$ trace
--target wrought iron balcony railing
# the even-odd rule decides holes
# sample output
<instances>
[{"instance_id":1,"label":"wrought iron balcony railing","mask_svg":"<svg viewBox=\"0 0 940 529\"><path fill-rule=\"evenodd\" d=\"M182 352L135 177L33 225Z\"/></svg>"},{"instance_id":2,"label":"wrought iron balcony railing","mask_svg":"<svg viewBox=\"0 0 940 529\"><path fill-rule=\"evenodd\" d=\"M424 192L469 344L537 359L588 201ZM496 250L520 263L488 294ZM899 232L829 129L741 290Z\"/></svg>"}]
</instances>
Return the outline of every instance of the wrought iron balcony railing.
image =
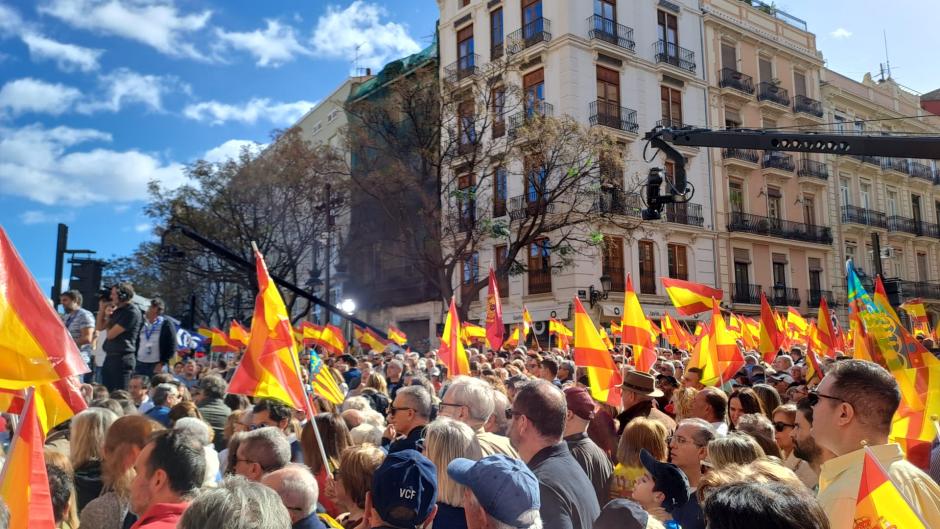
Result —
<instances>
[{"instance_id":1,"label":"wrought iron balcony railing","mask_svg":"<svg viewBox=\"0 0 940 529\"><path fill-rule=\"evenodd\" d=\"M600 190L594 199L593 210L598 213L620 215L635 217L639 218L644 207L641 196L636 193L626 193L621 189L614 188Z\"/></svg>"},{"instance_id":2,"label":"wrought iron balcony railing","mask_svg":"<svg viewBox=\"0 0 940 529\"><path fill-rule=\"evenodd\" d=\"M728 159L736 159L753 163L758 163L760 159L760 155L759 151L750 149L730 148L722 148L722 157Z\"/></svg>"},{"instance_id":3,"label":"wrought iron balcony railing","mask_svg":"<svg viewBox=\"0 0 940 529\"><path fill-rule=\"evenodd\" d=\"M769 168L778 169L791 172L795 170L795 163L792 155L774 151L766 151L762 157L761 166L764 168Z\"/></svg>"},{"instance_id":4,"label":"wrought iron balcony railing","mask_svg":"<svg viewBox=\"0 0 940 529\"><path fill-rule=\"evenodd\" d=\"M910 175L915 178L931 181L933 180L933 172L930 166L928 165L917 162L910 162Z\"/></svg>"},{"instance_id":5,"label":"wrought iron balcony railing","mask_svg":"<svg viewBox=\"0 0 940 529\"><path fill-rule=\"evenodd\" d=\"M445 67L445 79L450 83L456 83L466 78L476 75L478 71L478 66L482 62L478 54L470 54L458 58L455 62Z\"/></svg>"},{"instance_id":6,"label":"wrought iron balcony railing","mask_svg":"<svg viewBox=\"0 0 940 529\"><path fill-rule=\"evenodd\" d=\"M509 215L512 220L518 220L529 217L534 217L545 214L550 214L555 212L555 202L549 202L536 194L531 195L521 195L509 198Z\"/></svg>"},{"instance_id":7,"label":"wrought iron balcony railing","mask_svg":"<svg viewBox=\"0 0 940 529\"><path fill-rule=\"evenodd\" d=\"M827 164L806 158L801 158L798 175L802 177L809 177L827 180L829 176Z\"/></svg>"},{"instance_id":8,"label":"wrought iron balcony railing","mask_svg":"<svg viewBox=\"0 0 940 529\"><path fill-rule=\"evenodd\" d=\"M732 212L727 227L728 231L737 232L744 232L822 244L831 244L833 240L831 227L796 222L770 217L737 212Z\"/></svg>"},{"instance_id":9,"label":"wrought iron balcony railing","mask_svg":"<svg viewBox=\"0 0 940 529\"><path fill-rule=\"evenodd\" d=\"M694 53L693 51L683 48L674 43L658 40L653 45L654 60L658 63L666 63L687 71L694 73L696 68Z\"/></svg>"},{"instance_id":10,"label":"wrought iron balcony railing","mask_svg":"<svg viewBox=\"0 0 940 529\"><path fill-rule=\"evenodd\" d=\"M914 219L898 215L892 215L887 217L887 226L889 232L901 232L916 235L918 234L918 226Z\"/></svg>"},{"instance_id":11,"label":"wrought iron balcony railing","mask_svg":"<svg viewBox=\"0 0 940 529\"><path fill-rule=\"evenodd\" d=\"M744 93L752 95L755 93L753 78L750 76L730 68L724 68L720 70L719 86L723 88L732 88Z\"/></svg>"},{"instance_id":12,"label":"wrought iron balcony railing","mask_svg":"<svg viewBox=\"0 0 940 529\"><path fill-rule=\"evenodd\" d=\"M509 136L513 136L519 128L532 121L541 118L553 116L553 106L541 100L535 100L530 102L526 103L526 108L522 111L510 116L508 122Z\"/></svg>"},{"instance_id":13,"label":"wrought iron balcony railing","mask_svg":"<svg viewBox=\"0 0 940 529\"><path fill-rule=\"evenodd\" d=\"M782 285L780 286L774 286L769 288L767 293L768 301L775 306L788 306L798 307L801 303L801 301L798 289Z\"/></svg>"},{"instance_id":14,"label":"wrought iron balcony railing","mask_svg":"<svg viewBox=\"0 0 940 529\"><path fill-rule=\"evenodd\" d=\"M757 305L761 303L760 298L762 289L761 285L742 283L731 283L731 295L733 303L752 304Z\"/></svg>"},{"instance_id":15,"label":"wrought iron balcony railing","mask_svg":"<svg viewBox=\"0 0 940 529\"><path fill-rule=\"evenodd\" d=\"M830 308L837 306L837 304L833 292L829 290L821 290L807 289L807 302L809 308L816 308L821 304L821 299L826 299L827 303Z\"/></svg>"},{"instance_id":16,"label":"wrought iron balcony railing","mask_svg":"<svg viewBox=\"0 0 940 529\"><path fill-rule=\"evenodd\" d=\"M758 101L769 101L783 106L790 107L790 99L786 89L774 84L767 82L761 82L758 86Z\"/></svg>"},{"instance_id":17,"label":"wrought iron balcony railing","mask_svg":"<svg viewBox=\"0 0 940 529\"><path fill-rule=\"evenodd\" d=\"M685 225L702 227L704 224L703 210L702 205L694 203L671 203L666 205L665 210L667 222L671 222Z\"/></svg>"},{"instance_id":18,"label":"wrought iron balcony railing","mask_svg":"<svg viewBox=\"0 0 940 529\"><path fill-rule=\"evenodd\" d=\"M634 133L638 132L637 111L625 107L621 107L615 103L597 100L599 101L592 101L589 106L590 116L590 125L599 125L627 132Z\"/></svg>"},{"instance_id":19,"label":"wrought iron balcony railing","mask_svg":"<svg viewBox=\"0 0 940 529\"><path fill-rule=\"evenodd\" d=\"M540 43L550 41L552 37L550 21L544 18L538 18L523 25L522 28L511 33L507 36L508 54L513 55Z\"/></svg>"},{"instance_id":20,"label":"wrought iron balcony railing","mask_svg":"<svg viewBox=\"0 0 940 529\"><path fill-rule=\"evenodd\" d=\"M886 214L882 212L853 205L844 205L842 208L842 221L845 223L852 223L887 229L888 227Z\"/></svg>"},{"instance_id":21,"label":"wrought iron balcony railing","mask_svg":"<svg viewBox=\"0 0 940 529\"><path fill-rule=\"evenodd\" d=\"M621 24L616 23L616 21L605 18L599 15L594 15L588 18L589 34L589 38L601 40L631 51L635 49L635 42L633 38L633 29Z\"/></svg>"},{"instance_id":22,"label":"wrought iron balcony railing","mask_svg":"<svg viewBox=\"0 0 940 529\"><path fill-rule=\"evenodd\" d=\"M818 101L803 95L796 95L794 98L794 111L798 113L803 113L812 115L822 119L823 115L822 103Z\"/></svg>"},{"instance_id":23,"label":"wrought iron balcony railing","mask_svg":"<svg viewBox=\"0 0 940 529\"><path fill-rule=\"evenodd\" d=\"M910 168L908 159L883 157L881 160L882 169L888 171L893 171L910 174Z\"/></svg>"}]
</instances>

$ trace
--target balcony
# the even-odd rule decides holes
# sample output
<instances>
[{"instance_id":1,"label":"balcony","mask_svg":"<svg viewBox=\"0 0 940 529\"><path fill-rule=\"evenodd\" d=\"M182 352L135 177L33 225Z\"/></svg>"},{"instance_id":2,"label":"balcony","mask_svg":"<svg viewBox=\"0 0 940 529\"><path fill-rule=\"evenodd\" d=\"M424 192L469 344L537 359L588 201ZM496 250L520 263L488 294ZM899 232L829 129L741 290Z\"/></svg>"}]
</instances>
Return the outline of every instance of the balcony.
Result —
<instances>
[{"instance_id":1,"label":"balcony","mask_svg":"<svg viewBox=\"0 0 940 529\"><path fill-rule=\"evenodd\" d=\"M519 220L532 217L536 217L541 215L555 213L555 202L548 203L543 199L536 196L521 195L510 198L509 203L509 215L512 220Z\"/></svg>"},{"instance_id":2,"label":"balcony","mask_svg":"<svg viewBox=\"0 0 940 529\"><path fill-rule=\"evenodd\" d=\"M621 215L640 218L643 207L642 196L636 193L625 193L622 189L614 188L599 190L594 200L592 211L603 214L614 215Z\"/></svg>"},{"instance_id":3,"label":"balcony","mask_svg":"<svg viewBox=\"0 0 940 529\"><path fill-rule=\"evenodd\" d=\"M916 281L910 281L897 278L886 278L884 282L885 289L892 304L897 304L911 298L920 298L932 300L940 300L940 284L932 282Z\"/></svg>"},{"instance_id":4,"label":"balcony","mask_svg":"<svg viewBox=\"0 0 940 529\"><path fill-rule=\"evenodd\" d=\"M795 163L792 155L774 151L766 151L763 155L761 161L761 166L766 172L776 174L785 177L790 176L795 170Z\"/></svg>"},{"instance_id":5,"label":"balcony","mask_svg":"<svg viewBox=\"0 0 940 529\"><path fill-rule=\"evenodd\" d=\"M940 238L940 225L933 223L915 220L917 227L917 236L932 238Z\"/></svg>"},{"instance_id":6,"label":"balcony","mask_svg":"<svg viewBox=\"0 0 940 529\"><path fill-rule=\"evenodd\" d=\"M589 106L590 116L589 120L591 126L598 125L614 129L632 134L638 134L637 111L625 107L621 107L614 103L599 100L591 102Z\"/></svg>"},{"instance_id":7,"label":"balcony","mask_svg":"<svg viewBox=\"0 0 940 529\"><path fill-rule=\"evenodd\" d=\"M587 19L589 30L589 37L609 43L623 49L634 51L635 47L635 42L633 39L633 29L617 23L613 20L608 19L598 15L593 15Z\"/></svg>"},{"instance_id":8,"label":"balcony","mask_svg":"<svg viewBox=\"0 0 940 529\"><path fill-rule=\"evenodd\" d=\"M665 210L665 217L667 222L691 226L703 227L704 223L703 209L702 205L693 203L671 203L666 205Z\"/></svg>"},{"instance_id":9,"label":"balcony","mask_svg":"<svg viewBox=\"0 0 940 529\"><path fill-rule=\"evenodd\" d=\"M538 44L551 41L552 36L550 30L551 30L550 21L544 18L538 18L524 25L518 30L511 33L507 36L507 40L508 46L507 51L509 55L515 55Z\"/></svg>"},{"instance_id":10,"label":"balcony","mask_svg":"<svg viewBox=\"0 0 940 529\"><path fill-rule=\"evenodd\" d=\"M887 218L885 213L857 206L849 205L842 206L842 222L869 226L877 228L888 229Z\"/></svg>"},{"instance_id":11,"label":"balcony","mask_svg":"<svg viewBox=\"0 0 940 529\"><path fill-rule=\"evenodd\" d=\"M782 21L807 33L807 22L781 10L772 1L770 5L759 0L741 0L745 3L774 18Z\"/></svg>"},{"instance_id":12,"label":"balcony","mask_svg":"<svg viewBox=\"0 0 940 529\"><path fill-rule=\"evenodd\" d=\"M818 308L822 299L826 300L829 307L832 308L838 306L833 292L829 290L819 290L809 289L807 292L807 303L809 308Z\"/></svg>"},{"instance_id":13,"label":"balcony","mask_svg":"<svg viewBox=\"0 0 940 529\"><path fill-rule=\"evenodd\" d=\"M913 219L898 215L892 215L887 217L887 227L889 232L902 233L917 235L918 231L917 223Z\"/></svg>"},{"instance_id":14,"label":"balcony","mask_svg":"<svg viewBox=\"0 0 940 529\"><path fill-rule=\"evenodd\" d=\"M761 302L761 295L762 287L758 285L743 283L731 283L731 297L733 303L759 305Z\"/></svg>"},{"instance_id":15,"label":"balcony","mask_svg":"<svg viewBox=\"0 0 940 529\"><path fill-rule=\"evenodd\" d=\"M767 293L768 301L771 305L777 306L800 307L801 301L798 289L788 287L784 286L776 286L769 288Z\"/></svg>"},{"instance_id":16,"label":"balcony","mask_svg":"<svg viewBox=\"0 0 940 529\"><path fill-rule=\"evenodd\" d=\"M933 182L933 172L930 166L928 165L916 162L910 162L909 166L910 168L910 175L916 179Z\"/></svg>"},{"instance_id":17,"label":"balcony","mask_svg":"<svg viewBox=\"0 0 940 529\"><path fill-rule=\"evenodd\" d=\"M776 237L805 242L820 244L831 244L833 240L831 228L827 226L821 226L789 221L772 217L755 215L739 212L731 212L730 219L727 229L731 232L744 232L759 235Z\"/></svg>"},{"instance_id":18,"label":"balcony","mask_svg":"<svg viewBox=\"0 0 940 529\"><path fill-rule=\"evenodd\" d=\"M654 56L654 61L658 63L665 63L694 74L696 67L694 53L693 51L683 48L674 43L658 40L652 44Z\"/></svg>"},{"instance_id":19,"label":"balcony","mask_svg":"<svg viewBox=\"0 0 940 529\"><path fill-rule=\"evenodd\" d=\"M759 167L760 159L760 154L757 150L734 148L723 148L721 151L723 165L729 170L737 173L742 176L749 174L753 170Z\"/></svg>"},{"instance_id":20,"label":"balcony","mask_svg":"<svg viewBox=\"0 0 940 529\"><path fill-rule=\"evenodd\" d=\"M685 124L680 120L671 118L662 118L664 119L657 120L655 124L656 127L666 128L676 130L686 128L693 128L689 125ZM676 148L682 148L681 146Z\"/></svg>"},{"instance_id":21,"label":"balcony","mask_svg":"<svg viewBox=\"0 0 940 529\"><path fill-rule=\"evenodd\" d=\"M752 77L730 68L722 68L719 73L719 85L722 94L743 101L750 101L755 92L755 90Z\"/></svg>"},{"instance_id":22,"label":"balcony","mask_svg":"<svg viewBox=\"0 0 940 529\"><path fill-rule=\"evenodd\" d=\"M806 158L801 158L797 176L801 177L817 179L823 181L827 181L829 176L827 164Z\"/></svg>"},{"instance_id":23,"label":"balcony","mask_svg":"<svg viewBox=\"0 0 940 529\"><path fill-rule=\"evenodd\" d=\"M551 270L528 270L528 294L530 295L551 293L552 291Z\"/></svg>"},{"instance_id":24,"label":"balcony","mask_svg":"<svg viewBox=\"0 0 940 529\"><path fill-rule=\"evenodd\" d=\"M510 136L514 137L518 129L527 124L541 118L553 116L553 106L541 100L537 100L527 103L526 109L509 117L508 123Z\"/></svg>"},{"instance_id":25,"label":"balcony","mask_svg":"<svg viewBox=\"0 0 940 529\"><path fill-rule=\"evenodd\" d=\"M497 43L493 43L491 46L490 60L495 61L503 57L504 53L504 45L502 41ZM499 291L502 292L502 290Z\"/></svg>"},{"instance_id":26,"label":"balcony","mask_svg":"<svg viewBox=\"0 0 940 529\"><path fill-rule=\"evenodd\" d=\"M470 54L461 57L453 63L445 67L444 74L447 82L453 84L458 83L464 79L474 76L478 73L477 65L482 63L478 54Z\"/></svg>"},{"instance_id":27,"label":"balcony","mask_svg":"<svg viewBox=\"0 0 940 529\"><path fill-rule=\"evenodd\" d=\"M877 168L881 168L881 158L877 156L861 155L849 155L850 158L855 160L861 163L861 167L870 169Z\"/></svg>"},{"instance_id":28,"label":"balcony","mask_svg":"<svg viewBox=\"0 0 940 529\"><path fill-rule=\"evenodd\" d=\"M894 173L902 174L906 176L910 174L910 167L907 159L885 157L881 159L881 165L882 169L890 174Z\"/></svg>"},{"instance_id":29,"label":"balcony","mask_svg":"<svg viewBox=\"0 0 940 529\"><path fill-rule=\"evenodd\" d=\"M812 116L821 120L823 116L822 102L818 101L803 95L796 95L794 99L794 111L798 114L804 114Z\"/></svg>"},{"instance_id":30,"label":"balcony","mask_svg":"<svg viewBox=\"0 0 940 529\"><path fill-rule=\"evenodd\" d=\"M787 90L778 85L767 82L761 82L758 86L757 96L762 108L778 112L782 112L789 109L790 105L790 99ZM778 105L775 109L773 105ZM763 104L768 102L770 105Z\"/></svg>"}]
</instances>

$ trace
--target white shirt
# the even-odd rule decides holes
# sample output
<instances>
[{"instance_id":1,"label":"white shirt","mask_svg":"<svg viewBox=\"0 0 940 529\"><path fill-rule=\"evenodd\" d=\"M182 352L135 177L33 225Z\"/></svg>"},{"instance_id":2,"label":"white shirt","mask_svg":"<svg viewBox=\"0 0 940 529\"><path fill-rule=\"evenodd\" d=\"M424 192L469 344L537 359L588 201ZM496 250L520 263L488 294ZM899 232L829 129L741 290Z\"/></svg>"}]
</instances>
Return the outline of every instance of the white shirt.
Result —
<instances>
[{"instance_id":1,"label":"white shirt","mask_svg":"<svg viewBox=\"0 0 940 529\"><path fill-rule=\"evenodd\" d=\"M728 423L721 421L717 422L710 423L715 430L718 436L726 436L729 430Z\"/></svg>"},{"instance_id":2,"label":"white shirt","mask_svg":"<svg viewBox=\"0 0 940 529\"><path fill-rule=\"evenodd\" d=\"M107 330L103 330L99 332L97 340L96 339L93 355L94 363L96 367L102 367L106 357L106 353L103 349L103 345L107 339Z\"/></svg>"},{"instance_id":3,"label":"white shirt","mask_svg":"<svg viewBox=\"0 0 940 529\"><path fill-rule=\"evenodd\" d=\"M139 414L145 414L149 411L154 408L154 404L148 394L138 407Z\"/></svg>"},{"instance_id":4,"label":"white shirt","mask_svg":"<svg viewBox=\"0 0 940 529\"><path fill-rule=\"evenodd\" d=\"M155 321L151 323L145 319L139 334L139 343L137 353L137 361L147 363L158 363L160 360L160 338L161 330L164 320L163 316L158 316Z\"/></svg>"}]
</instances>

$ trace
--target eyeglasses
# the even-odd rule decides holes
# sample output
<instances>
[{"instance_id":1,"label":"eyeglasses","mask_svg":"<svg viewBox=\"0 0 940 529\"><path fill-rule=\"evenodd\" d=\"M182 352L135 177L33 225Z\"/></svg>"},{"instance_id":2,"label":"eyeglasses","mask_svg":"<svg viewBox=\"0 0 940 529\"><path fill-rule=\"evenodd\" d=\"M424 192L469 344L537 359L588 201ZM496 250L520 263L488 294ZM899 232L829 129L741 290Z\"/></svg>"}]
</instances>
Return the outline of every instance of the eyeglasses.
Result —
<instances>
[{"instance_id":1,"label":"eyeglasses","mask_svg":"<svg viewBox=\"0 0 940 529\"><path fill-rule=\"evenodd\" d=\"M781 422L777 421L778 422L774 422L774 427L776 432L780 433L784 431L786 428L791 428L795 427L795 424Z\"/></svg>"},{"instance_id":2,"label":"eyeglasses","mask_svg":"<svg viewBox=\"0 0 940 529\"><path fill-rule=\"evenodd\" d=\"M394 415L399 411L410 410L414 410L414 408L408 407L398 407L390 406L389 409L389 415Z\"/></svg>"},{"instance_id":3,"label":"eyeglasses","mask_svg":"<svg viewBox=\"0 0 940 529\"><path fill-rule=\"evenodd\" d=\"M820 393L816 389L809 392L807 397L809 405L812 407L816 406L819 402L820 398L824 398L838 401L844 403L849 403L849 402L841 398Z\"/></svg>"},{"instance_id":4,"label":"eyeglasses","mask_svg":"<svg viewBox=\"0 0 940 529\"><path fill-rule=\"evenodd\" d=\"M668 445L672 445L674 439L677 445L692 444L699 447L703 446L691 440L679 435L671 435L673 436L668 436L666 440Z\"/></svg>"},{"instance_id":5,"label":"eyeglasses","mask_svg":"<svg viewBox=\"0 0 940 529\"><path fill-rule=\"evenodd\" d=\"M458 404L454 403L446 403L442 402L438 404L441 407L465 407L465 405Z\"/></svg>"}]
</instances>

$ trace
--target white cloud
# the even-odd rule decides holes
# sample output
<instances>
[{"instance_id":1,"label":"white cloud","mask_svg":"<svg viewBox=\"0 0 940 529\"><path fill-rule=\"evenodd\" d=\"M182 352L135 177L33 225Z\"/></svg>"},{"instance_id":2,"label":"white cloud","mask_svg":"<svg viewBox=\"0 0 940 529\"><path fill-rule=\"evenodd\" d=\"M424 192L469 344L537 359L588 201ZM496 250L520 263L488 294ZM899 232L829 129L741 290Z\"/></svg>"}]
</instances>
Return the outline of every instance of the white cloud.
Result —
<instances>
[{"instance_id":1,"label":"white cloud","mask_svg":"<svg viewBox=\"0 0 940 529\"><path fill-rule=\"evenodd\" d=\"M214 163L223 163L231 159L236 161L239 157L243 147L248 147L251 151L256 152L263 150L266 145L259 144L251 140L231 139L218 146L207 151L201 158L207 161Z\"/></svg>"},{"instance_id":2,"label":"white cloud","mask_svg":"<svg viewBox=\"0 0 940 529\"><path fill-rule=\"evenodd\" d=\"M10 7L0 3L0 37L5 36L18 34L22 27L22 20L18 12Z\"/></svg>"},{"instance_id":3,"label":"white cloud","mask_svg":"<svg viewBox=\"0 0 940 529\"><path fill-rule=\"evenodd\" d=\"M253 124L263 119L276 125L291 125L313 107L317 103L303 100L290 103L273 102L267 98L254 98L246 103L239 105L234 105L213 101L203 102L189 105L184 109L183 114L190 119L209 123L213 125L219 125L232 121Z\"/></svg>"},{"instance_id":4,"label":"white cloud","mask_svg":"<svg viewBox=\"0 0 940 529\"><path fill-rule=\"evenodd\" d=\"M145 233L151 231L153 228L153 224L144 222L146 223L139 223L134 226L134 231L138 233Z\"/></svg>"},{"instance_id":5,"label":"white cloud","mask_svg":"<svg viewBox=\"0 0 940 529\"><path fill-rule=\"evenodd\" d=\"M298 55L310 55L311 51L300 44L296 37L294 28L288 25L283 25L277 21L268 19L264 30L256 30L249 32L226 32L220 29L215 32L220 42L218 46L219 50L232 49L248 52L257 59L256 65L264 67L269 66L275 67L292 60Z\"/></svg>"},{"instance_id":6,"label":"white cloud","mask_svg":"<svg viewBox=\"0 0 940 529\"><path fill-rule=\"evenodd\" d=\"M48 83L44 81L32 78L23 78L7 82L0 90L0 113L9 112L15 115L31 112L59 115L70 110L75 103L82 95L78 89L57 83Z\"/></svg>"},{"instance_id":7,"label":"white cloud","mask_svg":"<svg viewBox=\"0 0 940 529\"><path fill-rule=\"evenodd\" d=\"M28 225L67 222L74 220L75 216L74 212L70 211L64 211L60 210L51 212L39 210L27 210L20 215L21 222Z\"/></svg>"},{"instance_id":8,"label":"white cloud","mask_svg":"<svg viewBox=\"0 0 940 529\"><path fill-rule=\"evenodd\" d=\"M125 68L121 68L98 78L104 92L103 96L96 100L89 100L78 105L78 111L84 113L92 113L98 111L119 112L125 104L138 103L153 111L163 111L162 98L167 92L178 91L189 92L189 87L174 77L141 74Z\"/></svg>"},{"instance_id":9,"label":"white cloud","mask_svg":"<svg viewBox=\"0 0 940 529\"><path fill-rule=\"evenodd\" d=\"M23 197L45 205L61 204L66 202L84 204L103 202L119 203L147 199L147 183L156 179L165 187L174 188L185 182L184 167L177 163L167 163L152 155L135 150L117 151L99 147L88 150L76 150L80 146L90 143L110 142L111 136L107 133L92 129L76 129L62 126L48 129L38 123L18 128L0 128L0 187L5 194Z\"/></svg>"},{"instance_id":10,"label":"white cloud","mask_svg":"<svg viewBox=\"0 0 940 529\"><path fill-rule=\"evenodd\" d=\"M852 36L853 34L852 32L844 28L840 27L830 33L830 36L836 39L846 39Z\"/></svg>"},{"instance_id":11,"label":"white cloud","mask_svg":"<svg viewBox=\"0 0 940 529\"><path fill-rule=\"evenodd\" d=\"M77 70L88 72L98 69L98 59L104 51L60 42L48 38L36 33L26 33L22 35L23 42L28 46L30 55L34 61L47 60L55 61L58 67L62 70L69 72Z\"/></svg>"},{"instance_id":12,"label":"white cloud","mask_svg":"<svg viewBox=\"0 0 940 529\"><path fill-rule=\"evenodd\" d=\"M40 12L57 18L74 27L137 41L153 48L166 55L195 58L203 58L202 54L186 39L192 34L205 28L212 14L210 10L189 14L180 13L172 0L50 0L39 7Z\"/></svg>"},{"instance_id":13,"label":"white cloud","mask_svg":"<svg viewBox=\"0 0 940 529\"><path fill-rule=\"evenodd\" d=\"M394 22L382 22L382 17L387 15L387 11L379 5L356 0L345 9L341 10L333 6L328 7L327 12L319 18L311 38L315 53L326 57L353 60L356 55L358 46L358 58L361 66L377 69L390 60L419 51L420 47L408 34L404 26Z\"/></svg>"}]
</instances>

